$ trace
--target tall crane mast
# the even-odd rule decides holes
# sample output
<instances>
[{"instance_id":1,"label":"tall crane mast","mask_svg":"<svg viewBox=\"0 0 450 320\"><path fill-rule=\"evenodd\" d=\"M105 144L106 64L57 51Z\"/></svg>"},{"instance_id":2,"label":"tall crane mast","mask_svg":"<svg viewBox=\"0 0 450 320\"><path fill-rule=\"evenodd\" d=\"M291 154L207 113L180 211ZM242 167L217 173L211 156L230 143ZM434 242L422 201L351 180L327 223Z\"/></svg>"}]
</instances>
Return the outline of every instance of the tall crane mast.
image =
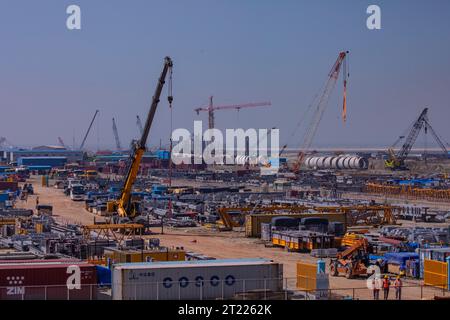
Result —
<instances>
[{"instance_id":1,"label":"tall crane mast","mask_svg":"<svg viewBox=\"0 0 450 320\"><path fill-rule=\"evenodd\" d=\"M148 136L154 117L165 81L168 72L170 72L169 82L172 79L171 74L172 73L173 63L170 57L165 57L164 65L153 96L151 106L140 138L134 145L134 149L132 153L125 180L120 196L113 204L117 211L120 217L134 217L137 213L136 206L131 201L131 195L132 187L136 179L141 161L146 149L146 144ZM172 103L173 99L172 93L169 91L168 100L170 105ZM169 85L170 89L172 87L170 83Z\"/></svg>"},{"instance_id":2,"label":"tall crane mast","mask_svg":"<svg viewBox=\"0 0 450 320\"><path fill-rule=\"evenodd\" d=\"M396 155L392 147L388 149L389 159L385 161L385 166L394 170L403 170L407 169L405 161L411 150L422 128L424 129L426 134L429 129L434 138L444 153L447 154L447 150L444 144L434 130L431 125L428 118L428 108L424 108L420 115L414 123L400 151Z\"/></svg>"},{"instance_id":3,"label":"tall crane mast","mask_svg":"<svg viewBox=\"0 0 450 320\"><path fill-rule=\"evenodd\" d=\"M116 119L112 118L112 124L113 132L115 140L116 146L117 151L121 151L122 150L120 141L118 131L115 120Z\"/></svg>"},{"instance_id":4,"label":"tall crane mast","mask_svg":"<svg viewBox=\"0 0 450 320\"><path fill-rule=\"evenodd\" d=\"M99 111L100 110L96 110L92 119L85 135L80 146L80 150L82 150L83 149L87 138L92 126L97 115Z\"/></svg>"},{"instance_id":5,"label":"tall crane mast","mask_svg":"<svg viewBox=\"0 0 450 320\"><path fill-rule=\"evenodd\" d=\"M263 102L251 103L231 105L218 106L214 106L213 103L213 96L210 96L209 101L209 105L205 107L202 107L194 109L198 116L201 110L202 111L208 112L208 128L212 130L215 126L215 117L214 112L217 110L235 110L239 111L240 109L256 107L271 106L271 102Z\"/></svg>"},{"instance_id":6,"label":"tall crane mast","mask_svg":"<svg viewBox=\"0 0 450 320\"><path fill-rule=\"evenodd\" d=\"M310 148L327 105L331 94L336 84L342 66L344 66L344 93L342 109L342 115L344 122L346 119L346 90L348 74L345 60L350 51L341 51L339 55L328 75L327 81L324 90L321 95L315 108L312 120L307 128L303 141L302 146L298 154L296 162L294 164L294 172L298 172L306 154ZM283 147L284 152L285 147Z\"/></svg>"}]
</instances>

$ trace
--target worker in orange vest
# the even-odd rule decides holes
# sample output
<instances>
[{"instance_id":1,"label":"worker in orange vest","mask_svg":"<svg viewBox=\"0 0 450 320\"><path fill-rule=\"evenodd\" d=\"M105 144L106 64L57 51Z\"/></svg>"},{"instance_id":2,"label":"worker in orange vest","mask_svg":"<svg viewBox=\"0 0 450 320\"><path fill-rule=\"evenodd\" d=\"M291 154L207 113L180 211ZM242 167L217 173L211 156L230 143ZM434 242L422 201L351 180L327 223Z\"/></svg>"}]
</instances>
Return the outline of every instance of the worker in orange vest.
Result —
<instances>
[{"instance_id":1,"label":"worker in orange vest","mask_svg":"<svg viewBox=\"0 0 450 320\"><path fill-rule=\"evenodd\" d=\"M394 281L394 285L396 297L397 300L401 300L402 282L402 281L400 277L401 276L397 276L396 280Z\"/></svg>"},{"instance_id":2,"label":"worker in orange vest","mask_svg":"<svg viewBox=\"0 0 450 320\"><path fill-rule=\"evenodd\" d=\"M384 298L384 300L388 300L390 284L389 278L386 274L383 281Z\"/></svg>"}]
</instances>

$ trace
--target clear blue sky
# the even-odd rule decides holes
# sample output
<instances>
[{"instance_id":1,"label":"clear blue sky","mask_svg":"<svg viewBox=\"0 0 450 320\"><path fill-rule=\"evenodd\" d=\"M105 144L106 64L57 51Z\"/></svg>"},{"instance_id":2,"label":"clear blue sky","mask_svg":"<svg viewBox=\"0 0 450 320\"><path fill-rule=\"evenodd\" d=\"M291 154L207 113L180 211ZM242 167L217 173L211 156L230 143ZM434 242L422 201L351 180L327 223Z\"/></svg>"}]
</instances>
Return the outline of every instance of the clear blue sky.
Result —
<instances>
[{"instance_id":1,"label":"clear blue sky","mask_svg":"<svg viewBox=\"0 0 450 320\"><path fill-rule=\"evenodd\" d=\"M2 114L0 118L0 134L17 145L56 144L59 135L71 146L74 131L78 146L95 110L100 108L100 117L88 141L88 147L110 148L114 145L111 118L116 117L122 145L126 146L138 133L135 123L135 115L145 118L164 57L169 54L174 60L174 127L184 127L192 130L194 119L203 119L206 125L206 113L198 117L192 109L207 104L209 95L214 95L216 104L223 104L269 100L273 103L272 108L243 110L238 114L232 111L217 113L216 124L218 128L251 127L259 128L280 127L281 144L288 138L306 107L323 84L327 74L340 50L351 50L348 99L348 120L345 126L340 119L341 85L339 81L320 126L314 145L350 146L389 145L403 132L425 106L430 106L430 118L436 130L449 142L450 96L450 0L421 1L407 0L372 1L358 0L337 1L263 0L180 0L174 1L126 0L42 0L38 1L0 0L0 98ZM150 134L150 144L158 144L160 138L168 141L170 120L165 91ZM372 32L366 28L366 7L371 4L379 4L382 10L382 30ZM66 30L66 7L70 4L80 5L82 12L82 31ZM301 145L300 133L292 142L292 148Z\"/></svg>"}]
</instances>

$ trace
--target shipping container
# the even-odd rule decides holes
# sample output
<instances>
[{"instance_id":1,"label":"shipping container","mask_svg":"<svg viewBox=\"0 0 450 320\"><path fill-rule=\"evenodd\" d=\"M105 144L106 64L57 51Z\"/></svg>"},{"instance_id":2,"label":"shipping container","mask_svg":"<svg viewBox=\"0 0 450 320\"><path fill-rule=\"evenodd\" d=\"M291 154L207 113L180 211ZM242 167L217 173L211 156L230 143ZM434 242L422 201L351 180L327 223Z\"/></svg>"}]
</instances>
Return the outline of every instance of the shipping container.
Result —
<instances>
[{"instance_id":1,"label":"shipping container","mask_svg":"<svg viewBox=\"0 0 450 320\"><path fill-rule=\"evenodd\" d=\"M255 290L269 290L273 292L283 291L283 270L282 265L265 259L231 259L229 260L191 261L177 262L163 262L124 264L114 265L112 273L112 296L114 300L176 300L227 299L231 298L237 293Z\"/></svg>"},{"instance_id":2,"label":"shipping container","mask_svg":"<svg viewBox=\"0 0 450 320\"><path fill-rule=\"evenodd\" d=\"M96 285L97 281L95 265L90 264L78 261L60 261L62 262L40 260L26 263L4 263L0 264L0 300L64 300L68 299L73 300L86 300L95 299L96 295Z\"/></svg>"},{"instance_id":3,"label":"shipping container","mask_svg":"<svg viewBox=\"0 0 450 320\"><path fill-rule=\"evenodd\" d=\"M145 250L129 250L113 248L105 248L104 253L106 259L110 259L111 263L145 262L160 261L183 261L187 258L184 250L176 249L167 249Z\"/></svg>"}]
</instances>

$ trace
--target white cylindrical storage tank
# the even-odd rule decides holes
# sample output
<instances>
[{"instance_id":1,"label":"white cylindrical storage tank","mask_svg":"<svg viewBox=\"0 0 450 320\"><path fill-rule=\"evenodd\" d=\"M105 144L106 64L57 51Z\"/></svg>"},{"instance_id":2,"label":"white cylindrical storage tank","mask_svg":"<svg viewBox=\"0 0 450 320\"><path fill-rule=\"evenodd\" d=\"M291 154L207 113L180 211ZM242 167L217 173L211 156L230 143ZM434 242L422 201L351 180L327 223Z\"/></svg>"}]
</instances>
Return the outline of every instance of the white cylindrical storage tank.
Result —
<instances>
[{"instance_id":1,"label":"white cylindrical storage tank","mask_svg":"<svg viewBox=\"0 0 450 320\"><path fill-rule=\"evenodd\" d=\"M346 156L343 162L343 169L350 169L350 162L352 157L348 156Z\"/></svg>"},{"instance_id":2,"label":"white cylindrical storage tank","mask_svg":"<svg viewBox=\"0 0 450 320\"><path fill-rule=\"evenodd\" d=\"M319 169L323 169L323 163L325 159L325 157L318 157L317 164L317 168Z\"/></svg>"},{"instance_id":3,"label":"white cylindrical storage tank","mask_svg":"<svg viewBox=\"0 0 450 320\"><path fill-rule=\"evenodd\" d=\"M359 167L358 168L358 163L360 158L358 157L352 157L349 164L351 170L352 169L358 169Z\"/></svg>"},{"instance_id":4,"label":"white cylindrical storage tank","mask_svg":"<svg viewBox=\"0 0 450 320\"><path fill-rule=\"evenodd\" d=\"M337 161L337 169L344 169L344 161L346 157L344 156L339 156L338 160Z\"/></svg>"},{"instance_id":5,"label":"white cylindrical storage tank","mask_svg":"<svg viewBox=\"0 0 450 320\"><path fill-rule=\"evenodd\" d=\"M308 167L311 169L312 169L316 168L317 164L317 162L318 158L316 157L311 157L308 163Z\"/></svg>"},{"instance_id":6,"label":"white cylindrical storage tank","mask_svg":"<svg viewBox=\"0 0 450 320\"><path fill-rule=\"evenodd\" d=\"M331 160L331 169L337 169L337 163L339 159L339 157L333 157Z\"/></svg>"},{"instance_id":7,"label":"white cylindrical storage tank","mask_svg":"<svg viewBox=\"0 0 450 320\"><path fill-rule=\"evenodd\" d=\"M334 157L326 157L323 162L323 165L325 169L331 169L331 162Z\"/></svg>"},{"instance_id":8,"label":"white cylindrical storage tank","mask_svg":"<svg viewBox=\"0 0 450 320\"><path fill-rule=\"evenodd\" d=\"M360 168L364 169L367 169L368 167L368 160L364 158L362 158L361 161L362 167Z\"/></svg>"},{"instance_id":9,"label":"white cylindrical storage tank","mask_svg":"<svg viewBox=\"0 0 450 320\"><path fill-rule=\"evenodd\" d=\"M311 157L309 161L309 164L308 164L311 169L314 169L316 167L317 157Z\"/></svg>"},{"instance_id":10,"label":"white cylindrical storage tank","mask_svg":"<svg viewBox=\"0 0 450 320\"><path fill-rule=\"evenodd\" d=\"M305 164L307 168L311 169L313 168L312 161L315 158L313 157L309 157L305 160Z\"/></svg>"}]
</instances>

